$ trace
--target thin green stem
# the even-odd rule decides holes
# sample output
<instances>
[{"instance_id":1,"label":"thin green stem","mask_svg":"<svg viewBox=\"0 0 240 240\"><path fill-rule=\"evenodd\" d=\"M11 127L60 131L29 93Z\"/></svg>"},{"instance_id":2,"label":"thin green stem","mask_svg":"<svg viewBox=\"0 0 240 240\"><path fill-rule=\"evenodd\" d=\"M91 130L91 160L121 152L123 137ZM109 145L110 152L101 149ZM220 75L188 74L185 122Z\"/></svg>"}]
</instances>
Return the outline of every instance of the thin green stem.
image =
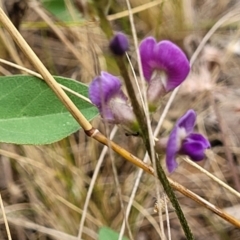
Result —
<instances>
[{"instance_id":1,"label":"thin green stem","mask_svg":"<svg viewBox=\"0 0 240 240\"><path fill-rule=\"evenodd\" d=\"M163 169L161 165L160 160L158 156L156 156L156 160L157 174L158 177L163 186L164 189L174 208L181 224L183 230L187 239L188 240L194 240L194 238L190 228L181 208L179 203L174 192L171 187L169 182Z\"/></svg>"},{"instance_id":2,"label":"thin green stem","mask_svg":"<svg viewBox=\"0 0 240 240\"><path fill-rule=\"evenodd\" d=\"M136 97L136 94L134 93L134 89L130 78L128 72L124 57L126 55L120 57L116 57L116 61L119 67L120 71L125 83L129 98L130 98L133 108L134 114L136 115L139 125L141 131L141 135L143 139L145 146L150 157L151 155L149 136L146 120L143 109L140 105Z\"/></svg>"}]
</instances>

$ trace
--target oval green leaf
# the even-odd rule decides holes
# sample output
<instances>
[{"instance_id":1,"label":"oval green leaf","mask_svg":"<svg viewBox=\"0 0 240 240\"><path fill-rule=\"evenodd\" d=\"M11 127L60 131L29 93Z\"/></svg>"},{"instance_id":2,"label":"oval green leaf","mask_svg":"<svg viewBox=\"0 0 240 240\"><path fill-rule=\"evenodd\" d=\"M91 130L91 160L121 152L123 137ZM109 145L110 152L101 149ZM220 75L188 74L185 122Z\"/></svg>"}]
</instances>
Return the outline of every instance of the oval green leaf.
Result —
<instances>
[{"instance_id":1,"label":"oval green leaf","mask_svg":"<svg viewBox=\"0 0 240 240\"><path fill-rule=\"evenodd\" d=\"M99 238L97 239L102 240L118 240L119 238L119 234L111 229L107 227L101 227L99 231ZM129 240L125 237L121 238L124 240Z\"/></svg>"},{"instance_id":2,"label":"oval green leaf","mask_svg":"<svg viewBox=\"0 0 240 240\"><path fill-rule=\"evenodd\" d=\"M67 7L66 4L65 0L41 0L42 5L51 13L60 20L64 22L68 22L73 21L72 13L69 12ZM74 16L79 18L80 20L80 15L78 11L74 8L71 10L74 12Z\"/></svg>"},{"instance_id":3,"label":"oval green leaf","mask_svg":"<svg viewBox=\"0 0 240 240\"><path fill-rule=\"evenodd\" d=\"M18 75L11 76L0 77L0 142L20 144L49 144L60 140L66 137L80 129L80 126L53 92L44 81L34 76ZM93 119L98 114L98 110L91 104L70 93L67 93L70 98L88 120ZM88 87L85 85L69 78L55 77L55 78L59 83L80 94L87 97L88 93Z\"/></svg>"}]
</instances>

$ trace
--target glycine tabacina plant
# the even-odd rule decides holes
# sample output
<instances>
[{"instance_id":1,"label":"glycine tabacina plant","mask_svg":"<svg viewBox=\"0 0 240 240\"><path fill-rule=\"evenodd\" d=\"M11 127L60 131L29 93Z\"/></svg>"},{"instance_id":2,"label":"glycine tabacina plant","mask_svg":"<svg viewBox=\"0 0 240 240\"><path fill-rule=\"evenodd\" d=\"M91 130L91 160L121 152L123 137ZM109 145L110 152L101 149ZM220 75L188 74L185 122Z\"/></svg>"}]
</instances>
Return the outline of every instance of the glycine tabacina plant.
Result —
<instances>
[{"instance_id":1,"label":"glycine tabacina plant","mask_svg":"<svg viewBox=\"0 0 240 240\"><path fill-rule=\"evenodd\" d=\"M184 52L175 44L167 40L158 42L152 37L146 37L140 44L139 49L143 73L147 86L147 90L146 94L148 102L149 112L153 113L159 108L162 98L168 93L180 85L186 78L190 71L190 64ZM114 76L109 73L102 71L100 76L94 78L89 87L89 97L92 102L98 109L102 118L108 123L122 125L127 131L134 132L140 132L138 121L134 113L133 108L129 102L128 98L122 89L122 85L121 81L118 77ZM156 152L161 153L166 152L166 165L170 174L177 168L176 158L178 154L188 156L194 161L199 161L204 159L206 149L210 147L210 143L205 137L198 133L194 133L194 127L196 120L196 114L194 110L190 109L179 119L167 138L160 138L156 143ZM118 56L124 55L129 47L127 38L123 33L119 33L114 36L110 42L110 48L113 53Z\"/></svg>"}]
</instances>

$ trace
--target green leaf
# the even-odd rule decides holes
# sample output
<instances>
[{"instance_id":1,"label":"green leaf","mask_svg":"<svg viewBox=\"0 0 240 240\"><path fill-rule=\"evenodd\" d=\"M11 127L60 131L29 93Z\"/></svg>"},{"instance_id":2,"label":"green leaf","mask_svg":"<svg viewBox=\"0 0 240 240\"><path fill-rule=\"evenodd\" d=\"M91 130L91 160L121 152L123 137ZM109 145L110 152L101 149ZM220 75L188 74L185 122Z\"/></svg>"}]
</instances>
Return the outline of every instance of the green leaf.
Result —
<instances>
[{"instance_id":1,"label":"green leaf","mask_svg":"<svg viewBox=\"0 0 240 240\"><path fill-rule=\"evenodd\" d=\"M49 144L60 140L77 131L80 127L76 121L57 97L44 81L34 76L18 75L1 77L0 78L0 142L14 143L19 144ZM93 119L98 113L97 109L94 106L70 93L67 94L80 110L85 117L89 120ZM58 82L76 92L85 96L88 96L88 86L71 79L59 77L54 77Z\"/></svg>"},{"instance_id":2,"label":"green leaf","mask_svg":"<svg viewBox=\"0 0 240 240\"><path fill-rule=\"evenodd\" d=\"M68 10L65 3L65 0L41 0L42 3L45 8L46 9L56 17L60 20L66 22L72 21L73 20L71 15ZM76 9L73 9L74 13L74 16L78 16L78 17L80 20L80 16L79 12L76 11Z\"/></svg>"},{"instance_id":3,"label":"green leaf","mask_svg":"<svg viewBox=\"0 0 240 240\"><path fill-rule=\"evenodd\" d=\"M111 229L107 227L101 227L99 231L99 240L118 240L119 236L119 234ZM124 240L128 240L129 239L125 237L121 238Z\"/></svg>"}]
</instances>

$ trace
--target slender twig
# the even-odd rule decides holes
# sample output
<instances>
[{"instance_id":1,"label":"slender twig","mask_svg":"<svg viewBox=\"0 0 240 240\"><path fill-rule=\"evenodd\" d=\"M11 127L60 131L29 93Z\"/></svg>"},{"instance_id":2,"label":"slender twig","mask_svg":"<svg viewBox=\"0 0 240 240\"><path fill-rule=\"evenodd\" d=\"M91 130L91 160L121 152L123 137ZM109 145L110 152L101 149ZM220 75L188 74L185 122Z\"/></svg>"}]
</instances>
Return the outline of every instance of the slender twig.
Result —
<instances>
[{"instance_id":1,"label":"slender twig","mask_svg":"<svg viewBox=\"0 0 240 240\"><path fill-rule=\"evenodd\" d=\"M142 11L145 11L150 8L157 7L155 6L159 5L163 3L163 0L158 0L150 2L149 2L136 7L132 9L132 13L135 14ZM129 16L129 12L130 11L126 10L124 11L107 16L107 19L110 21L112 21L120 18L127 17Z\"/></svg>"},{"instance_id":2,"label":"slender twig","mask_svg":"<svg viewBox=\"0 0 240 240\"><path fill-rule=\"evenodd\" d=\"M228 161L231 174L234 184L237 190L240 192L240 183L236 166L235 167L233 156L229 148L230 146L231 141L228 135L227 127L225 122L220 113L218 106L214 97L210 97L212 98L212 103L215 113L217 117L221 134L221 139L223 143L224 148L226 157Z\"/></svg>"},{"instance_id":3,"label":"slender twig","mask_svg":"<svg viewBox=\"0 0 240 240\"><path fill-rule=\"evenodd\" d=\"M232 188L228 185L212 174L193 161L186 157L182 157L183 160L189 164L196 168L201 172L205 174L213 180L233 194L239 198L240 198L240 192L238 192L234 189Z\"/></svg>"},{"instance_id":4,"label":"slender twig","mask_svg":"<svg viewBox=\"0 0 240 240\"><path fill-rule=\"evenodd\" d=\"M229 148L231 143L231 139L229 137L226 124L220 113L218 105L216 101L215 92L215 90L213 90L209 96L210 101L213 107L215 113L217 117L222 138L223 145L225 150L225 154L227 159L229 163L230 170L232 174L232 178L234 182L236 188L240 193L240 182L239 180L237 171L235 166L233 157L231 152ZM212 74L212 82L215 83L216 83L220 73L220 67L218 66L216 66Z\"/></svg>"},{"instance_id":5,"label":"slender twig","mask_svg":"<svg viewBox=\"0 0 240 240\"><path fill-rule=\"evenodd\" d=\"M12 240L10 231L7 219L5 212L3 203L1 193L0 195L0 204L2 211L2 213L3 217L6 230L7 234L8 240Z\"/></svg>"},{"instance_id":6,"label":"slender twig","mask_svg":"<svg viewBox=\"0 0 240 240\"><path fill-rule=\"evenodd\" d=\"M168 201L166 194L164 194L163 199L164 197L164 201L166 216L167 227L168 233L168 240L171 240L171 232L170 223L168 209L168 203L167 199Z\"/></svg>"},{"instance_id":7,"label":"slender twig","mask_svg":"<svg viewBox=\"0 0 240 240\"><path fill-rule=\"evenodd\" d=\"M134 68L131 61L129 56L127 52L126 53L126 57L128 61L130 67L134 78L135 84L136 84L139 97L145 113L146 111L146 105L145 105L141 90L139 84L139 82L137 78L136 74L134 70Z\"/></svg>"}]
</instances>

